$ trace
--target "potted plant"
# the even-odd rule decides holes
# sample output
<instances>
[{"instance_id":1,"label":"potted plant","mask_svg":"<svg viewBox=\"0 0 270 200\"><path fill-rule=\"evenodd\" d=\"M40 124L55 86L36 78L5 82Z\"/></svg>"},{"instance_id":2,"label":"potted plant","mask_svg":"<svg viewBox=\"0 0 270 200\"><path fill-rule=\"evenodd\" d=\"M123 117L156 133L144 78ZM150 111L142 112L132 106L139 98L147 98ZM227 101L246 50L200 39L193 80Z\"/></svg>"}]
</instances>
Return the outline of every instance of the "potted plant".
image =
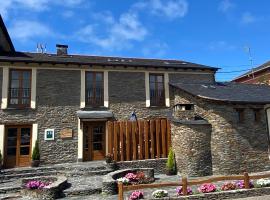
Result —
<instances>
[{"instance_id":1,"label":"potted plant","mask_svg":"<svg viewBox=\"0 0 270 200\"><path fill-rule=\"evenodd\" d=\"M2 169L3 165L3 157L0 149L0 171Z\"/></svg>"},{"instance_id":2,"label":"potted plant","mask_svg":"<svg viewBox=\"0 0 270 200\"><path fill-rule=\"evenodd\" d=\"M113 159L113 155L109 153L109 154L106 155L105 158L106 163L108 167L109 168L113 170L115 170L117 167L116 163Z\"/></svg>"},{"instance_id":3,"label":"potted plant","mask_svg":"<svg viewBox=\"0 0 270 200\"><path fill-rule=\"evenodd\" d=\"M175 160L174 153L172 149L173 148L170 148L168 158L166 165L166 174L169 175L176 175L176 171Z\"/></svg>"},{"instance_id":4,"label":"potted plant","mask_svg":"<svg viewBox=\"0 0 270 200\"><path fill-rule=\"evenodd\" d=\"M38 167L40 163L40 159L39 144L37 140L36 140L32 155L32 159L31 166L34 167Z\"/></svg>"}]
</instances>

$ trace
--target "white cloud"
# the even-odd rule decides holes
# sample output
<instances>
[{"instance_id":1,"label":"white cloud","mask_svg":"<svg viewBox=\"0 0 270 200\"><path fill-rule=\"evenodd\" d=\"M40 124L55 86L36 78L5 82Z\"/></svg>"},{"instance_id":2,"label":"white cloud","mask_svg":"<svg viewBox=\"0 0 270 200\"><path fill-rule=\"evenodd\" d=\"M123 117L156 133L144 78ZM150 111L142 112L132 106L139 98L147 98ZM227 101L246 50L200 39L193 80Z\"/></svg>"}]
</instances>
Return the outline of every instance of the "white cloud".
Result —
<instances>
[{"instance_id":1,"label":"white cloud","mask_svg":"<svg viewBox=\"0 0 270 200\"><path fill-rule=\"evenodd\" d=\"M225 13L234 8L235 7L235 3L234 5L230 0L222 0L219 5L218 10Z\"/></svg>"},{"instance_id":2,"label":"white cloud","mask_svg":"<svg viewBox=\"0 0 270 200\"><path fill-rule=\"evenodd\" d=\"M55 5L65 7L72 7L77 6L82 4L85 0L65 0L64 2L59 0L1 0L4 2L1 2L0 11L5 18L8 18L11 10L16 10L21 9L30 10L31 12L36 11L43 11L49 9L50 7Z\"/></svg>"},{"instance_id":3,"label":"white cloud","mask_svg":"<svg viewBox=\"0 0 270 200\"><path fill-rule=\"evenodd\" d=\"M38 22L34 21L31 21L24 20L20 21L16 21L10 28L9 31L12 38L12 39L16 39L22 42L25 42L30 40L37 36L40 38L56 36L56 34L47 26Z\"/></svg>"},{"instance_id":4,"label":"white cloud","mask_svg":"<svg viewBox=\"0 0 270 200\"><path fill-rule=\"evenodd\" d=\"M181 18L185 16L188 12L188 4L186 0L151 0L149 4L153 14L167 17L170 19Z\"/></svg>"},{"instance_id":5,"label":"white cloud","mask_svg":"<svg viewBox=\"0 0 270 200\"><path fill-rule=\"evenodd\" d=\"M141 41L145 38L148 33L147 29L145 28L139 20L137 15L133 13L128 12L121 15L118 21L109 14L105 19L102 24L97 24L93 23L86 26L80 30L74 36L81 41L86 43L93 44L104 49L112 51L115 50L120 50L128 48L132 46L131 42Z\"/></svg>"},{"instance_id":6,"label":"white cloud","mask_svg":"<svg viewBox=\"0 0 270 200\"><path fill-rule=\"evenodd\" d=\"M168 43L162 42L153 42L153 43L145 45L142 50L143 55L149 57L153 57L151 58L157 57L155 58L159 57L159 58L164 56L167 52L169 48L167 44Z\"/></svg>"},{"instance_id":7,"label":"white cloud","mask_svg":"<svg viewBox=\"0 0 270 200\"><path fill-rule=\"evenodd\" d=\"M257 19L254 15L249 12L245 12L244 14L243 12L241 19L241 23L246 24L248 24L253 23L257 21Z\"/></svg>"}]
</instances>

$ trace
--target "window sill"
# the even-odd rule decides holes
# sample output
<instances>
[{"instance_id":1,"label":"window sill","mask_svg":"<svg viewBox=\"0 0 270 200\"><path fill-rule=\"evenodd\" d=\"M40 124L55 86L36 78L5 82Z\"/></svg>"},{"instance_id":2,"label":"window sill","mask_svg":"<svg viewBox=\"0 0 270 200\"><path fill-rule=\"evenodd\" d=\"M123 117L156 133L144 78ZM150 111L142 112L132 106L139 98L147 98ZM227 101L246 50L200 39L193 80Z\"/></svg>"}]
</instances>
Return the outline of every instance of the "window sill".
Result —
<instances>
[{"instance_id":1,"label":"window sill","mask_svg":"<svg viewBox=\"0 0 270 200\"><path fill-rule=\"evenodd\" d=\"M83 110L95 110L99 109L103 110L107 110L110 108L103 106L86 106L83 108L80 109Z\"/></svg>"},{"instance_id":2,"label":"window sill","mask_svg":"<svg viewBox=\"0 0 270 200\"><path fill-rule=\"evenodd\" d=\"M26 108L19 108L13 107L9 107L7 108L1 109L5 111L14 110L36 110L36 108L24 107Z\"/></svg>"},{"instance_id":3,"label":"window sill","mask_svg":"<svg viewBox=\"0 0 270 200\"><path fill-rule=\"evenodd\" d=\"M161 109L160 108L166 109L164 108L170 108L164 105L160 105L162 106L150 106L147 108L154 108L152 109L157 108Z\"/></svg>"}]
</instances>

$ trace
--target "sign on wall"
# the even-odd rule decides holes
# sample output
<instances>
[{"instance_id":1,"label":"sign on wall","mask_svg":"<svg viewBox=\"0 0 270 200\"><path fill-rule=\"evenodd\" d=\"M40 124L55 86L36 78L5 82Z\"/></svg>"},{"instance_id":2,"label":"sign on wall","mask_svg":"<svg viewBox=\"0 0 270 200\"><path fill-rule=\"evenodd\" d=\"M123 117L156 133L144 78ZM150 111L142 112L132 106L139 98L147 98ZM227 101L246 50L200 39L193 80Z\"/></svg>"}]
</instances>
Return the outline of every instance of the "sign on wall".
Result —
<instances>
[{"instance_id":1,"label":"sign on wall","mask_svg":"<svg viewBox=\"0 0 270 200\"><path fill-rule=\"evenodd\" d=\"M45 129L44 140L54 140L54 129Z\"/></svg>"},{"instance_id":2,"label":"sign on wall","mask_svg":"<svg viewBox=\"0 0 270 200\"><path fill-rule=\"evenodd\" d=\"M74 137L73 136L73 130L71 129L66 128L68 129L64 129L60 131L60 138L62 139L66 139Z\"/></svg>"}]
</instances>

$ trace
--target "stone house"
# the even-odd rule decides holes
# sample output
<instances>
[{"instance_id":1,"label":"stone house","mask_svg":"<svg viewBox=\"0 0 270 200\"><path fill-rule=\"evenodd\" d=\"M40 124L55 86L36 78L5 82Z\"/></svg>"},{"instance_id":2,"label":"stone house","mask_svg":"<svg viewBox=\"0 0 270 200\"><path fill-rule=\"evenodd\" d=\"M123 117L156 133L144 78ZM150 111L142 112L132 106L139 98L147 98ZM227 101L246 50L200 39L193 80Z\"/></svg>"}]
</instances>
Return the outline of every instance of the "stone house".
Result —
<instances>
[{"instance_id":1,"label":"stone house","mask_svg":"<svg viewBox=\"0 0 270 200\"><path fill-rule=\"evenodd\" d=\"M269 85L270 83L270 61L267 62L257 67L252 69L245 73L237 77L232 80L234 82L242 83L259 84L265 84Z\"/></svg>"},{"instance_id":2,"label":"stone house","mask_svg":"<svg viewBox=\"0 0 270 200\"><path fill-rule=\"evenodd\" d=\"M57 45L56 53L32 53L15 51L14 47L3 22L0 16L0 96L1 100L0 119L0 149L3 154L5 167L14 167L29 166L34 143L38 140L40 145L41 161L45 164L99 160L103 160L108 151L108 132L107 121L130 119L132 113L136 114L137 119L167 118L171 120L172 138L172 144L176 154L178 168L181 173L196 175L203 175L225 173L236 173L246 169L254 171L267 169L268 159L268 143L267 118L265 112L266 106L270 101L270 89L265 86L258 86L254 88L248 85L236 87L237 90L227 90L228 86L220 86L215 81L215 74L218 69L213 67L177 60L147 59L112 57L73 55L68 54L68 45ZM253 95L254 99L250 100L249 90ZM207 94L200 95L206 90ZM256 116L255 124L253 117Z\"/></svg>"}]
</instances>

